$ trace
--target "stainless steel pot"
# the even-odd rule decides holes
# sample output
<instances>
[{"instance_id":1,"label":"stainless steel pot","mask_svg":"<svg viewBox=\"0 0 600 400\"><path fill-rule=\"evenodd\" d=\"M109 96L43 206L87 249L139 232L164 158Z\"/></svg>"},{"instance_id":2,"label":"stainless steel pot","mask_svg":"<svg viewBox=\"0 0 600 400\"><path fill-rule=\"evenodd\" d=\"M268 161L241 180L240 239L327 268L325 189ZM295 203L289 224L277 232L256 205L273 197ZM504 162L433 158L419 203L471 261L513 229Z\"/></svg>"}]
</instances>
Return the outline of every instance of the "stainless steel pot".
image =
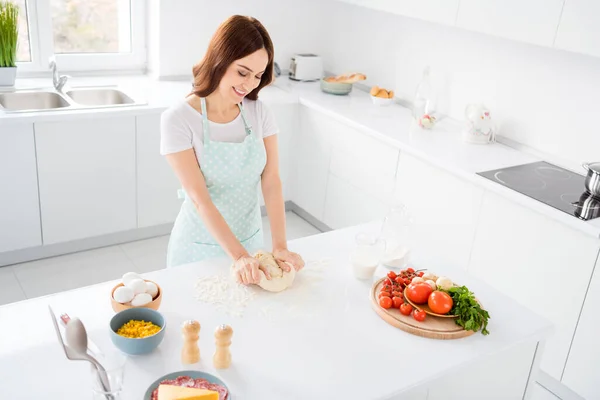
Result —
<instances>
[{"instance_id":1,"label":"stainless steel pot","mask_svg":"<svg viewBox=\"0 0 600 400\"><path fill-rule=\"evenodd\" d=\"M585 186L588 192L593 196L600 199L600 162L595 163L586 163L582 164L583 168L587 170L587 175L585 181Z\"/></svg>"},{"instance_id":2,"label":"stainless steel pot","mask_svg":"<svg viewBox=\"0 0 600 400\"><path fill-rule=\"evenodd\" d=\"M587 193L583 193L580 197L579 201L573 204L576 208L574 212L575 216L583 220L588 220L600 217L600 199L591 196Z\"/></svg>"}]
</instances>

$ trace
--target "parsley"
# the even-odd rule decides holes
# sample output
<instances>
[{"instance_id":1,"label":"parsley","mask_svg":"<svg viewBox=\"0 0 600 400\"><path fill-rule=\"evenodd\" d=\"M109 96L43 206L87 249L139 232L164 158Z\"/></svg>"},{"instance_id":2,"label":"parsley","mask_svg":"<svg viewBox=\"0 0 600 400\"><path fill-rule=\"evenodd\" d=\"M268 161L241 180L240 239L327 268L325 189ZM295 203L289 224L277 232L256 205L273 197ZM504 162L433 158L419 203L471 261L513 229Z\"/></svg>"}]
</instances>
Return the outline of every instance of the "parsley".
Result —
<instances>
[{"instance_id":1,"label":"parsley","mask_svg":"<svg viewBox=\"0 0 600 400\"><path fill-rule=\"evenodd\" d=\"M459 317L454 320L456 324L462 327L466 330L470 330L476 332L480 330L483 335L487 335L490 333L487 329L488 321L490 317L488 312L480 307L473 294L467 287L463 286L460 287L456 286L445 290L451 297L453 301L453 306L449 313Z\"/></svg>"}]
</instances>

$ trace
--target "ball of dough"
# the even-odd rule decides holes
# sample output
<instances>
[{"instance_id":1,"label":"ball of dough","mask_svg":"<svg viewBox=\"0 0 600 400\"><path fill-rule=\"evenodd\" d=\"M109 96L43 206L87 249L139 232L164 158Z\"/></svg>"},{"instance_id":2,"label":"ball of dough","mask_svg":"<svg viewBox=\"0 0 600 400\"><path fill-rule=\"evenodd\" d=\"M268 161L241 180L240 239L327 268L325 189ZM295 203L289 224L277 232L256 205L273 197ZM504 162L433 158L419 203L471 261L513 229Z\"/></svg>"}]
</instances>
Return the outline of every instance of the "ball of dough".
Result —
<instances>
[{"instance_id":1,"label":"ball of dough","mask_svg":"<svg viewBox=\"0 0 600 400\"><path fill-rule=\"evenodd\" d=\"M259 251L253 256L258 259L259 263L266 268L271 276L271 280L267 279L263 271L260 271L261 278L258 285L265 290L273 292L279 292L284 290L291 286L294 280L296 272L294 268L290 265L290 271L288 272L283 271L279 266L271 253L263 252Z\"/></svg>"},{"instance_id":2,"label":"ball of dough","mask_svg":"<svg viewBox=\"0 0 600 400\"><path fill-rule=\"evenodd\" d=\"M124 286L128 287L134 291L132 292L136 295L147 292L146 291L146 283L144 280L140 279L133 279L127 284Z\"/></svg>"},{"instance_id":3,"label":"ball of dough","mask_svg":"<svg viewBox=\"0 0 600 400\"><path fill-rule=\"evenodd\" d=\"M157 285L153 282L146 281L146 293L150 294L152 297L153 299L158 293L158 289Z\"/></svg>"},{"instance_id":4,"label":"ball of dough","mask_svg":"<svg viewBox=\"0 0 600 400\"><path fill-rule=\"evenodd\" d=\"M142 279L140 275L134 272L128 272L123 275L122 280L123 283L126 287L132 280L137 279Z\"/></svg>"},{"instance_id":5,"label":"ball of dough","mask_svg":"<svg viewBox=\"0 0 600 400\"><path fill-rule=\"evenodd\" d=\"M152 297L147 293L140 293L135 296L131 302L131 305L135 307L140 307L145 305L151 302L152 301Z\"/></svg>"},{"instance_id":6,"label":"ball of dough","mask_svg":"<svg viewBox=\"0 0 600 400\"><path fill-rule=\"evenodd\" d=\"M122 304L124 304L130 302L134 297L134 293L132 289L128 287L122 286L123 287L118 287L114 292L113 294L114 300Z\"/></svg>"}]
</instances>

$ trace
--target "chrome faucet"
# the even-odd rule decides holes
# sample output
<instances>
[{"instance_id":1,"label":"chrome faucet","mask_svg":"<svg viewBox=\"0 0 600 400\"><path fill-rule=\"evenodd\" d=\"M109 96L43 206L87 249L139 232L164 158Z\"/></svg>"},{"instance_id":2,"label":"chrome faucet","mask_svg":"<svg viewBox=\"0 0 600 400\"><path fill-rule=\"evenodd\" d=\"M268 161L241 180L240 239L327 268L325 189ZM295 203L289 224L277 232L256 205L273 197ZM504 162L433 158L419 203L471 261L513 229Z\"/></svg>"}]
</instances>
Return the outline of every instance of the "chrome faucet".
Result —
<instances>
[{"instance_id":1,"label":"chrome faucet","mask_svg":"<svg viewBox=\"0 0 600 400\"><path fill-rule=\"evenodd\" d=\"M61 92L67 81L69 77L66 75L59 75L57 68L56 60L54 56L51 56L49 60L49 67L52 71L52 75L53 85L56 91Z\"/></svg>"}]
</instances>

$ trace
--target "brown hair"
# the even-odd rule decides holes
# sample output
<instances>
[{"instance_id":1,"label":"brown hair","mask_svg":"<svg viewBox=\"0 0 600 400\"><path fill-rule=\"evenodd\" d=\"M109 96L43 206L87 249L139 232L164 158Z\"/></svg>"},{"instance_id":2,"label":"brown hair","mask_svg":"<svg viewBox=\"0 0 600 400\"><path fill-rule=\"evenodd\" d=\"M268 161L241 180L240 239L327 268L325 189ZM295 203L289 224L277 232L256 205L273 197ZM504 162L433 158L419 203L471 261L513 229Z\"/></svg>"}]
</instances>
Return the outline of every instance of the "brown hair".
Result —
<instances>
[{"instance_id":1,"label":"brown hair","mask_svg":"<svg viewBox=\"0 0 600 400\"><path fill-rule=\"evenodd\" d=\"M268 63L259 85L245 97L256 101L259 92L263 87L271 83L273 78L274 50L272 41L266 29L256 18L234 15L221 24L211 39L208 49L203 59L193 67L194 85L192 93L200 97L206 97L216 90L227 69L234 61L247 56L263 48L268 52Z\"/></svg>"}]
</instances>

